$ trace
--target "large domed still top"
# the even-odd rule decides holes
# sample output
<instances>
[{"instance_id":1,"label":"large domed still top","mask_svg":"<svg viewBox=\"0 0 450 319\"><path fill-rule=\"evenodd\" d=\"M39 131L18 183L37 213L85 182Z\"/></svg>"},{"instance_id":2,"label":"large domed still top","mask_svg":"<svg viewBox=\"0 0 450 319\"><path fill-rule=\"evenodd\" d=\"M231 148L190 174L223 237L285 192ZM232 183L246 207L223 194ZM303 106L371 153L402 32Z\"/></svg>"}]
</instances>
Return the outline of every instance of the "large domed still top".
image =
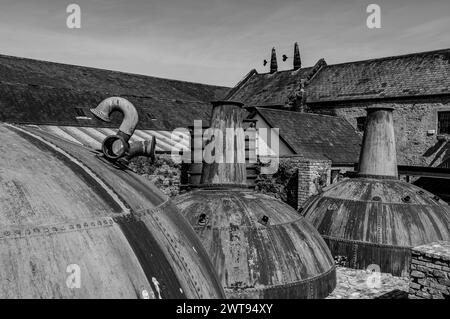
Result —
<instances>
[{"instance_id":1,"label":"large domed still top","mask_svg":"<svg viewBox=\"0 0 450 319\"><path fill-rule=\"evenodd\" d=\"M412 247L440 240L450 240L450 206L432 194L416 186L399 180L398 176L392 113L393 109L385 106L375 106L368 109L368 115L359 165L358 178L347 179L330 186L321 193L311 198L303 205L301 214L316 227L329 246L333 255L345 257L348 266L355 268L365 268L373 264L379 266L381 271L400 276L407 275L409 271Z\"/></svg>"},{"instance_id":2,"label":"large domed still top","mask_svg":"<svg viewBox=\"0 0 450 319\"><path fill-rule=\"evenodd\" d=\"M92 150L74 144L33 128L23 128L0 124L0 298L223 298L223 291L204 249L192 229L180 215L175 206L150 182L126 169L112 165Z\"/></svg>"},{"instance_id":3,"label":"large domed still top","mask_svg":"<svg viewBox=\"0 0 450 319\"><path fill-rule=\"evenodd\" d=\"M383 272L387 272L397 275L407 275L410 261L410 248L437 240L450 240L450 207L432 194L413 185L399 180L381 180L366 178L355 178L346 180L331 186L322 193L306 202L302 213L318 230L330 247L334 256L346 256L348 265L354 268L366 268L372 264L377 264Z\"/></svg>"},{"instance_id":4,"label":"large domed still top","mask_svg":"<svg viewBox=\"0 0 450 319\"><path fill-rule=\"evenodd\" d=\"M288 205L272 197L242 188L204 188L176 197L175 203L197 232L215 267L227 295L234 298L324 298L334 289L336 282L334 262L326 244L312 225L299 215Z\"/></svg>"}]
</instances>

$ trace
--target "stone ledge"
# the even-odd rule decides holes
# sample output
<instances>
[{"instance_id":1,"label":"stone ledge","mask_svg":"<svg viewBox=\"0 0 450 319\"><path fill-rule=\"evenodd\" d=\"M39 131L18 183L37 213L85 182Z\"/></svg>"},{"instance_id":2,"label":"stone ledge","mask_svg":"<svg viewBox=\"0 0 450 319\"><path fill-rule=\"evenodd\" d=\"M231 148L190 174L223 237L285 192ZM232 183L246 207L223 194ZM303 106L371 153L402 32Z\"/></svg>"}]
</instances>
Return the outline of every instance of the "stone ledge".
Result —
<instances>
[{"instance_id":1,"label":"stone ledge","mask_svg":"<svg viewBox=\"0 0 450 319\"><path fill-rule=\"evenodd\" d=\"M419 260L424 257L440 260L442 260L446 262L450 262L450 242L440 241L429 244L415 247L412 250L412 254L413 258L417 255Z\"/></svg>"},{"instance_id":2,"label":"stone ledge","mask_svg":"<svg viewBox=\"0 0 450 319\"><path fill-rule=\"evenodd\" d=\"M450 242L446 242L440 241L412 248L412 253L409 288L409 298L414 299L446 299L450 297Z\"/></svg>"}]
</instances>

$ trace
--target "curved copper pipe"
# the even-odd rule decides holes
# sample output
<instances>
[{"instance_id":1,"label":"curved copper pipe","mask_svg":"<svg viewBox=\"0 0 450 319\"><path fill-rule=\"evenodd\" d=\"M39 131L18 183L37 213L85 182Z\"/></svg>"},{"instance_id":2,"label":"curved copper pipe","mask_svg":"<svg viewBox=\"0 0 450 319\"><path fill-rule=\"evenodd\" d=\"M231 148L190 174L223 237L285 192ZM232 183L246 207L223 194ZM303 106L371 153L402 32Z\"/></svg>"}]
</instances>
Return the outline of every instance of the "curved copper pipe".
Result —
<instances>
[{"instance_id":1,"label":"curved copper pipe","mask_svg":"<svg viewBox=\"0 0 450 319\"><path fill-rule=\"evenodd\" d=\"M123 120L119 128L117 135L122 136L127 142L133 134L136 128L137 124L139 120L137 111L133 104L127 100L123 98L119 97L111 97L102 101L97 107L90 110L96 117L103 121L107 122L111 122L110 114L115 111L119 111L124 115Z\"/></svg>"},{"instance_id":2,"label":"curved copper pipe","mask_svg":"<svg viewBox=\"0 0 450 319\"><path fill-rule=\"evenodd\" d=\"M155 158L156 139L153 135L151 140L137 141L132 142L128 151L128 152L126 157L128 161L137 156L143 156L150 157L152 162L153 162Z\"/></svg>"}]
</instances>

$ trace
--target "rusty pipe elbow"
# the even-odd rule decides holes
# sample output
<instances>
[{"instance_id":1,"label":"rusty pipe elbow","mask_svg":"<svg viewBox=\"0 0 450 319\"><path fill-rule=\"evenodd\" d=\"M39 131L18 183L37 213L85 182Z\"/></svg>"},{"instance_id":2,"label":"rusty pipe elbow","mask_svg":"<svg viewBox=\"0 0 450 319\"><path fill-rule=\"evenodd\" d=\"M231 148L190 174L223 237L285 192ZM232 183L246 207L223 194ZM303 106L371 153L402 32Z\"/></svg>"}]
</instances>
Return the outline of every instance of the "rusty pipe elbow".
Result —
<instances>
[{"instance_id":1,"label":"rusty pipe elbow","mask_svg":"<svg viewBox=\"0 0 450 319\"><path fill-rule=\"evenodd\" d=\"M150 157L153 163L155 157L156 139L153 135L151 140L137 141L132 142L128 151L127 158L127 160L131 160L133 158L137 156L143 156Z\"/></svg>"},{"instance_id":2,"label":"rusty pipe elbow","mask_svg":"<svg viewBox=\"0 0 450 319\"><path fill-rule=\"evenodd\" d=\"M117 135L122 136L127 142L133 134L136 128L139 119L137 111L133 104L127 100L123 98L119 97L111 97L104 100L95 108L90 109L91 113L101 120L107 122L111 122L110 115L115 111L120 111L123 115L123 120L119 128L119 131Z\"/></svg>"}]
</instances>

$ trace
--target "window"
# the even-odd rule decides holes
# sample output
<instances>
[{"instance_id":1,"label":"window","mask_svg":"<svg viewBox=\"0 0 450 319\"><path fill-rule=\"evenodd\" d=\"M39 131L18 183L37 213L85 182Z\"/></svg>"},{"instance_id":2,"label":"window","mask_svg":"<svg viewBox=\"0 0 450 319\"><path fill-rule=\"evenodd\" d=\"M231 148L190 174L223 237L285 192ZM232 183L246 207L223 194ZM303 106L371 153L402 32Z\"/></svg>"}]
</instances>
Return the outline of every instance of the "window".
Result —
<instances>
[{"instance_id":1,"label":"window","mask_svg":"<svg viewBox=\"0 0 450 319\"><path fill-rule=\"evenodd\" d=\"M450 134L450 111L444 111L442 112L438 112L438 134Z\"/></svg>"},{"instance_id":2,"label":"window","mask_svg":"<svg viewBox=\"0 0 450 319\"><path fill-rule=\"evenodd\" d=\"M366 117L357 117L356 119L357 125L357 129L358 131L363 132L365 128Z\"/></svg>"}]
</instances>

